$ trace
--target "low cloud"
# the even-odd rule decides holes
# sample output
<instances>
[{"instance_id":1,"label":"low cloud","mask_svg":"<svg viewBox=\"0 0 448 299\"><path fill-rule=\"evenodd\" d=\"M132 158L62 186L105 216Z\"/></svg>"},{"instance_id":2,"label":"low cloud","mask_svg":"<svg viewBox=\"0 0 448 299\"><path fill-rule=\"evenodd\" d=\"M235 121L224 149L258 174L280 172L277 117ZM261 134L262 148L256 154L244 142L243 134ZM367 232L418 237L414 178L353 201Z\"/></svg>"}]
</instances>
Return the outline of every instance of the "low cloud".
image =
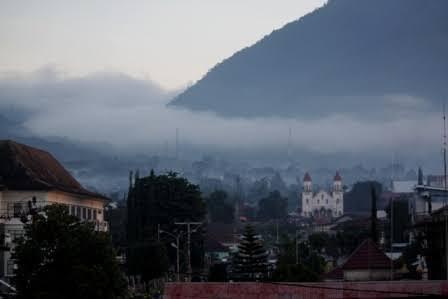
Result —
<instances>
[{"instance_id":1,"label":"low cloud","mask_svg":"<svg viewBox=\"0 0 448 299\"><path fill-rule=\"evenodd\" d=\"M3 74L0 80L0 114L14 117L15 113L23 118L23 125L35 134L42 136L64 136L85 142L106 142L119 148L132 148L137 149L162 148L165 143L174 141L176 127L180 130L181 142L192 147L205 148L210 147L225 150L236 150L240 149L258 151L269 149L285 149L288 141L288 129L292 130L292 143L295 149L324 153L360 153L364 152L377 153L392 156L391 151L423 152L429 147L436 147L440 145L441 116L434 112L421 112L422 105L426 105L425 99L417 99L407 96L387 96L388 101L399 108L406 105L407 113L387 120L366 120L343 113L322 118L309 120L277 118L223 118L212 113L191 111L165 106L176 93L164 90L153 82L138 80L119 73L99 73L77 78L68 78L50 68L29 74Z\"/></svg>"}]
</instances>

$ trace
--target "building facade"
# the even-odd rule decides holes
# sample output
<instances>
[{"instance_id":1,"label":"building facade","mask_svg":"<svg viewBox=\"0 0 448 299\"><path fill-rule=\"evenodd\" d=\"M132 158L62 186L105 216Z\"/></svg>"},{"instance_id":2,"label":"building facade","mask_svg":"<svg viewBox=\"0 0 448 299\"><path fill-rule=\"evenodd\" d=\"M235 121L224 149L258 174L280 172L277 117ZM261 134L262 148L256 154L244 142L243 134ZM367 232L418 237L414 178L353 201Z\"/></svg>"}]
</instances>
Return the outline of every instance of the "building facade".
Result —
<instances>
[{"instance_id":1,"label":"building facade","mask_svg":"<svg viewBox=\"0 0 448 299\"><path fill-rule=\"evenodd\" d=\"M306 173L303 180L302 203L302 216L307 217L338 217L344 214L344 200L342 184L342 179L339 173L337 171L333 181L332 191L320 190L314 193L311 176L307 173Z\"/></svg>"},{"instance_id":2,"label":"building facade","mask_svg":"<svg viewBox=\"0 0 448 299\"><path fill-rule=\"evenodd\" d=\"M47 205L56 204L65 205L71 215L77 216L80 220L92 222L98 231L104 231L108 230L107 223L104 219L104 207L109 202L107 198L99 194L84 189L58 161L50 153L11 141L0 141L0 234L1 238L0 261L0 277L5 278L13 276L14 262L11 258L15 245L15 240L24 235L24 224L30 217L31 210L38 211Z\"/></svg>"}]
</instances>

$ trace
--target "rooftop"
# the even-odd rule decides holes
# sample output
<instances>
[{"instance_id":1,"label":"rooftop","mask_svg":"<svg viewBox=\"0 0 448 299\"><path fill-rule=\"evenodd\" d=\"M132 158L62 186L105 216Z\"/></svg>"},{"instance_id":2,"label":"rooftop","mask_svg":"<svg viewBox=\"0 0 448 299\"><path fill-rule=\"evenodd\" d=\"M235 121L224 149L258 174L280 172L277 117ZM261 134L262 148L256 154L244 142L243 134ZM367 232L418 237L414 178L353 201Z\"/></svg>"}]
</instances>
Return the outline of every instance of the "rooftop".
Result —
<instances>
[{"instance_id":1,"label":"rooftop","mask_svg":"<svg viewBox=\"0 0 448 299\"><path fill-rule=\"evenodd\" d=\"M43 150L35 148L9 140L0 140L0 185L2 189L17 190L57 190L84 196L95 197L106 199L104 196L84 189L78 181L49 153Z\"/></svg>"}]
</instances>

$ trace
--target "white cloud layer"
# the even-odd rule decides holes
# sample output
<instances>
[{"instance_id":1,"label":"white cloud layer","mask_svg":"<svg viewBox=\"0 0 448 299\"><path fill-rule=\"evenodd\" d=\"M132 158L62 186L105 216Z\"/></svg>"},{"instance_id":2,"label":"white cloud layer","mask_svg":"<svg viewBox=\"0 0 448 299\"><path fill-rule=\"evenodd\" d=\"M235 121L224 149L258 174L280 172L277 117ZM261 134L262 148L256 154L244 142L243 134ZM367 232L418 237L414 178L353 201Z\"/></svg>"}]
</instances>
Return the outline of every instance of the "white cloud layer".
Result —
<instances>
[{"instance_id":1,"label":"white cloud layer","mask_svg":"<svg viewBox=\"0 0 448 299\"><path fill-rule=\"evenodd\" d=\"M285 148L288 137L288 129L292 128L293 148L322 153L345 152L349 153L376 152L391 156L391 151L423 152L429 148L436 148L440 145L441 127L441 117L436 113L422 112L417 108L425 104L424 100L405 96L395 97L387 96L391 103L408 107L407 112L389 120L363 120L363 118L340 114L312 120L269 118L244 119L240 118L223 118L212 113L188 111L165 106L174 94L161 89L154 83L135 79L116 73L101 73L79 78L68 78L50 68L29 74L4 74L0 79L0 113L14 116L14 112L26 111L24 125L34 133L43 136L64 136L86 142L106 142L120 148L160 148L169 140L173 140L176 128L179 128L182 142L193 146L235 150L239 149L261 151L268 149Z\"/></svg>"}]
</instances>

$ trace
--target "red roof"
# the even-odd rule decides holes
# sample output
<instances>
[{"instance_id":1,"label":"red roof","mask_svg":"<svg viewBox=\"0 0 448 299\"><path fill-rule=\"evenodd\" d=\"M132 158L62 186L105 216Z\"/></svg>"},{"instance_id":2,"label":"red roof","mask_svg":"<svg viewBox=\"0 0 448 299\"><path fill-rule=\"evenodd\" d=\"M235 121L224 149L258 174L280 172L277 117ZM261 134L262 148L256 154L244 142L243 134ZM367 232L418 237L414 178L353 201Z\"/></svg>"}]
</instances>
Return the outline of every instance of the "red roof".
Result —
<instances>
[{"instance_id":1,"label":"red roof","mask_svg":"<svg viewBox=\"0 0 448 299\"><path fill-rule=\"evenodd\" d=\"M312 181L311 178L311 177L307 171L304 176L303 182L304 180L304 182L308 182Z\"/></svg>"},{"instance_id":2,"label":"red roof","mask_svg":"<svg viewBox=\"0 0 448 299\"><path fill-rule=\"evenodd\" d=\"M385 298L413 298L420 297L416 295L431 294L438 298L447 298L448 294L448 281L428 281L399 281L339 282L298 283L292 282L212 282L167 282L164 286L164 299L189 299L193 298L210 299L220 298L223 299L254 299L267 298L271 299L290 298L356 298L360 299ZM431 297L428 295L421 298Z\"/></svg>"},{"instance_id":3,"label":"red roof","mask_svg":"<svg viewBox=\"0 0 448 299\"><path fill-rule=\"evenodd\" d=\"M342 177L340 175L338 171L336 171L336 173L334 177L334 181L342 181Z\"/></svg>"},{"instance_id":4,"label":"red roof","mask_svg":"<svg viewBox=\"0 0 448 299\"><path fill-rule=\"evenodd\" d=\"M0 140L0 187L2 184L4 189L17 190L55 190L93 197L106 198L101 195L84 189L78 181L48 152L12 141L8 140Z\"/></svg>"},{"instance_id":5,"label":"red roof","mask_svg":"<svg viewBox=\"0 0 448 299\"><path fill-rule=\"evenodd\" d=\"M371 239L367 239L361 243L361 245L357 248L343 265L342 268L343 270L356 269L389 269L391 261L377 246Z\"/></svg>"},{"instance_id":6,"label":"red roof","mask_svg":"<svg viewBox=\"0 0 448 299\"><path fill-rule=\"evenodd\" d=\"M326 273L323 277L328 280L344 280L344 270L354 270L377 269L390 269L391 261L377 246L371 239L365 239L351 255L344 264L334 269L328 273Z\"/></svg>"}]
</instances>

